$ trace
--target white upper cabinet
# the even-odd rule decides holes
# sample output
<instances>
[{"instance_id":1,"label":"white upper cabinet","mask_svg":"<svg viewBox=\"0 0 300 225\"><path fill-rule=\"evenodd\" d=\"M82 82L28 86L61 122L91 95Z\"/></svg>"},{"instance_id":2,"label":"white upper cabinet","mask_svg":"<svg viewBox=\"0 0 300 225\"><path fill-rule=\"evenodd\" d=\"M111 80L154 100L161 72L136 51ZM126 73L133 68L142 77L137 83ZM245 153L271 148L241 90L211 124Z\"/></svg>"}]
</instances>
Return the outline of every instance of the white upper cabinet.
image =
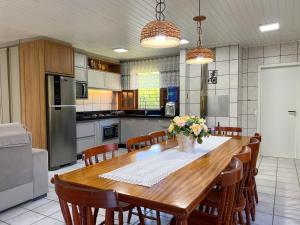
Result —
<instances>
[{"instance_id":1,"label":"white upper cabinet","mask_svg":"<svg viewBox=\"0 0 300 225\"><path fill-rule=\"evenodd\" d=\"M89 69L88 72L88 87L91 88L105 89L114 90L121 90L121 81L120 74L95 70Z\"/></svg>"},{"instance_id":2,"label":"white upper cabinet","mask_svg":"<svg viewBox=\"0 0 300 225\"><path fill-rule=\"evenodd\" d=\"M88 87L91 88L105 89L105 72L96 70L89 69L88 72Z\"/></svg>"},{"instance_id":3,"label":"white upper cabinet","mask_svg":"<svg viewBox=\"0 0 300 225\"><path fill-rule=\"evenodd\" d=\"M75 80L78 81L87 81L87 69L83 68L75 67L74 71L75 73Z\"/></svg>"},{"instance_id":4,"label":"white upper cabinet","mask_svg":"<svg viewBox=\"0 0 300 225\"><path fill-rule=\"evenodd\" d=\"M121 90L121 79L120 74L113 73L109 72L106 72L105 79L105 85L107 89L116 90Z\"/></svg>"},{"instance_id":5,"label":"white upper cabinet","mask_svg":"<svg viewBox=\"0 0 300 225\"><path fill-rule=\"evenodd\" d=\"M75 67L86 68L87 68L87 59L86 55L84 55L79 53L75 53Z\"/></svg>"}]
</instances>

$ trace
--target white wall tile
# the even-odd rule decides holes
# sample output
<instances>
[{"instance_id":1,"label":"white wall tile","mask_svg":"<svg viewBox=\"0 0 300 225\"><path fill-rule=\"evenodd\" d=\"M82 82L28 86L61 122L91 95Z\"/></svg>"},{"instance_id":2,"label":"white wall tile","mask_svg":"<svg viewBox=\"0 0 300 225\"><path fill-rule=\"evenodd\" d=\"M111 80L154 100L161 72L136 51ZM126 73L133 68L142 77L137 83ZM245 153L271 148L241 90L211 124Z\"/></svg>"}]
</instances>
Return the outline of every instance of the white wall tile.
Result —
<instances>
[{"instance_id":1,"label":"white wall tile","mask_svg":"<svg viewBox=\"0 0 300 225\"><path fill-rule=\"evenodd\" d=\"M248 87L248 99L251 100L257 100L258 90L258 88L256 87Z\"/></svg>"},{"instance_id":2,"label":"white wall tile","mask_svg":"<svg viewBox=\"0 0 300 225\"><path fill-rule=\"evenodd\" d=\"M238 70L239 68L238 64L238 60L231 60L230 63L230 74L238 74Z\"/></svg>"},{"instance_id":3,"label":"white wall tile","mask_svg":"<svg viewBox=\"0 0 300 225\"><path fill-rule=\"evenodd\" d=\"M238 89L230 89L230 102L237 102L238 98Z\"/></svg>"},{"instance_id":4,"label":"white wall tile","mask_svg":"<svg viewBox=\"0 0 300 225\"><path fill-rule=\"evenodd\" d=\"M248 60L242 60L242 73L247 73L248 71Z\"/></svg>"},{"instance_id":5,"label":"white wall tile","mask_svg":"<svg viewBox=\"0 0 300 225\"><path fill-rule=\"evenodd\" d=\"M246 87L248 84L248 74L246 73L247 74L242 74L241 78L242 76L242 86Z\"/></svg>"},{"instance_id":6,"label":"white wall tile","mask_svg":"<svg viewBox=\"0 0 300 225\"><path fill-rule=\"evenodd\" d=\"M215 117L207 117L206 119L206 123L209 128L212 128L216 126L215 121Z\"/></svg>"},{"instance_id":7,"label":"white wall tile","mask_svg":"<svg viewBox=\"0 0 300 225\"><path fill-rule=\"evenodd\" d=\"M190 96L189 102L191 103L195 103L200 104L200 91L190 91L189 97Z\"/></svg>"},{"instance_id":8,"label":"white wall tile","mask_svg":"<svg viewBox=\"0 0 300 225\"><path fill-rule=\"evenodd\" d=\"M254 136L254 135L257 130L255 129L247 129L247 135L250 136Z\"/></svg>"},{"instance_id":9,"label":"white wall tile","mask_svg":"<svg viewBox=\"0 0 300 225\"><path fill-rule=\"evenodd\" d=\"M248 98L248 88L246 87L242 87L242 100L247 100Z\"/></svg>"},{"instance_id":10,"label":"white wall tile","mask_svg":"<svg viewBox=\"0 0 300 225\"><path fill-rule=\"evenodd\" d=\"M257 101L248 101L248 112L246 113L251 114L256 114L257 112L258 104L257 106Z\"/></svg>"},{"instance_id":11,"label":"white wall tile","mask_svg":"<svg viewBox=\"0 0 300 225\"><path fill-rule=\"evenodd\" d=\"M263 57L263 47L259 46L260 47L255 47L249 48L249 58L258 58Z\"/></svg>"},{"instance_id":12,"label":"white wall tile","mask_svg":"<svg viewBox=\"0 0 300 225\"><path fill-rule=\"evenodd\" d=\"M240 112L244 115L248 114L248 101L242 101L242 112Z\"/></svg>"},{"instance_id":13,"label":"white wall tile","mask_svg":"<svg viewBox=\"0 0 300 225\"><path fill-rule=\"evenodd\" d=\"M243 61L245 58L247 61L248 57L248 48L243 48L242 51L242 57Z\"/></svg>"},{"instance_id":14,"label":"white wall tile","mask_svg":"<svg viewBox=\"0 0 300 225\"><path fill-rule=\"evenodd\" d=\"M229 126L229 117L216 117L216 125L217 125L219 121L220 125L221 126Z\"/></svg>"},{"instance_id":15,"label":"white wall tile","mask_svg":"<svg viewBox=\"0 0 300 225\"><path fill-rule=\"evenodd\" d=\"M216 93L217 96L229 95L230 94L229 89L222 89L218 90L217 88Z\"/></svg>"},{"instance_id":16,"label":"white wall tile","mask_svg":"<svg viewBox=\"0 0 300 225\"><path fill-rule=\"evenodd\" d=\"M179 68L180 71L179 72L180 76L186 76L186 64L182 63L180 63Z\"/></svg>"},{"instance_id":17,"label":"white wall tile","mask_svg":"<svg viewBox=\"0 0 300 225\"><path fill-rule=\"evenodd\" d=\"M215 90L216 88L216 84L208 84L208 90Z\"/></svg>"},{"instance_id":18,"label":"white wall tile","mask_svg":"<svg viewBox=\"0 0 300 225\"><path fill-rule=\"evenodd\" d=\"M258 77L257 73L248 73L248 86L253 86L257 87L258 85Z\"/></svg>"},{"instance_id":19,"label":"white wall tile","mask_svg":"<svg viewBox=\"0 0 300 225\"><path fill-rule=\"evenodd\" d=\"M237 117L238 116L237 113L237 103L230 103L230 115L229 113L230 117Z\"/></svg>"},{"instance_id":20,"label":"white wall tile","mask_svg":"<svg viewBox=\"0 0 300 225\"><path fill-rule=\"evenodd\" d=\"M230 75L230 88L238 88L238 75Z\"/></svg>"},{"instance_id":21,"label":"white wall tile","mask_svg":"<svg viewBox=\"0 0 300 225\"><path fill-rule=\"evenodd\" d=\"M190 70L189 75L191 77L197 77L201 76L201 65L192 65L194 64L190 65L189 72Z\"/></svg>"},{"instance_id":22,"label":"white wall tile","mask_svg":"<svg viewBox=\"0 0 300 225\"><path fill-rule=\"evenodd\" d=\"M187 89L186 84L186 77L180 76L180 91L186 90Z\"/></svg>"},{"instance_id":23,"label":"white wall tile","mask_svg":"<svg viewBox=\"0 0 300 225\"><path fill-rule=\"evenodd\" d=\"M245 127L246 129L248 125L246 124L248 123L247 118L249 116L245 115L242 115L242 126L243 130Z\"/></svg>"},{"instance_id":24,"label":"white wall tile","mask_svg":"<svg viewBox=\"0 0 300 225\"><path fill-rule=\"evenodd\" d=\"M233 60L238 59L239 55L239 46L237 45L233 46L230 46L230 60Z\"/></svg>"},{"instance_id":25,"label":"white wall tile","mask_svg":"<svg viewBox=\"0 0 300 225\"><path fill-rule=\"evenodd\" d=\"M201 81L200 77L192 77L189 79L190 85L190 90L200 90L200 83Z\"/></svg>"},{"instance_id":26,"label":"white wall tile","mask_svg":"<svg viewBox=\"0 0 300 225\"><path fill-rule=\"evenodd\" d=\"M185 111L186 105L187 104L184 104L180 103L180 107L179 112L180 110L180 115L182 116L186 114L186 109Z\"/></svg>"},{"instance_id":27,"label":"white wall tile","mask_svg":"<svg viewBox=\"0 0 300 225\"><path fill-rule=\"evenodd\" d=\"M249 59L248 62L248 72L257 72L258 70L259 65L262 65L264 61L263 62L263 58L257 58L255 59Z\"/></svg>"},{"instance_id":28,"label":"white wall tile","mask_svg":"<svg viewBox=\"0 0 300 225\"><path fill-rule=\"evenodd\" d=\"M187 50L183 49L181 50L180 51L180 63L185 63L186 57L186 51Z\"/></svg>"},{"instance_id":29,"label":"white wall tile","mask_svg":"<svg viewBox=\"0 0 300 225\"><path fill-rule=\"evenodd\" d=\"M223 61L221 62L216 62L216 68L218 71L218 75L228 75L229 73L229 62L231 61Z\"/></svg>"},{"instance_id":30,"label":"white wall tile","mask_svg":"<svg viewBox=\"0 0 300 225\"><path fill-rule=\"evenodd\" d=\"M216 94L216 90L207 90L207 95L210 96L215 96Z\"/></svg>"},{"instance_id":31,"label":"white wall tile","mask_svg":"<svg viewBox=\"0 0 300 225\"><path fill-rule=\"evenodd\" d=\"M222 75L224 76L218 76L218 81L216 85L216 89L229 89L229 77L231 76L227 75Z\"/></svg>"},{"instance_id":32,"label":"white wall tile","mask_svg":"<svg viewBox=\"0 0 300 225\"><path fill-rule=\"evenodd\" d=\"M180 99L180 103L186 103L186 91L180 91L180 95L179 93Z\"/></svg>"},{"instance_id":33,"label":"white wall tile","mask_svg":"<svg viewBox=\"0 0 300 225\"><path fill-rule=\"evenodd\" d=\"M208 65L208 70L215 70L216 68L216 63L214 62L210 63Z\"/></svg>"},{"instance_id":34,"label":"white wall tile","mask_svg":"<svg viewBox=\"0 0 300 225\"><path fill-rule=\"evenodd\" d=\"M199 116L200 116L200 104L190 104L190 108L189 112L190 110L190 115Z\"/></svg>"},{"instance_id":35,"label":"white wall tile","mask_svg":"<svg viewBox=\"0 0 300 225\"><path fill-rule=\"evenodd\" d=\"M230 121L230 125L229 123L230 127L238 127L238 118L232 118L231 116Z\"/></svg>"},{"instance_id":36,"label":"white wall tile","mask_svg":"<svg viewBox=\"0 0 300 225\"><path fill-rule=\"evenodd\" d=\"M280 56L273 56L275 57L270 57L264 58L264 65L275 64L281 63L280 62ZM251 72L253 72L252 70Z\"/></svg>"},{"instance_id":37,"label":"white wall tile","mask_svg":"<svg viewBox=\"0 0 300 225\"><path fill-rule=\"evenodd\" d=\"M281 63L288 63L297 62L297 55L285 55L280 57L282 58L280 59Z\"/></svg>"},{"instance_id":38,"label":"white wall tile","mask_svg":"<svg viewBox=\"0 0 300 225\"><path fill-rule=\"evenodd\" d=\"M280 54L280 44L275 44L277 45L272 45L264 46L264 57L279 56Z\"/></svg>"},{"instance_id":39,"label":"white wall tile","mask_svg":"<svg viewBox=\"0 0 300 225\"><path fill-rule=\"evenodd\" d=\"M256 117L255 115L248 115L248 128L252 128L252 129L256 128L257 124Z\"/></svg>"},{"instance_id":40,"label":"white wall tile","mask_svg":"<svg viewBox=\"0 0 300 225\"><path fill-rule=\"evenodd\" d=\"M230 56L229 55L229 47L220 47L216 48L216 61L222 61L229 60Z\"/></svg>"},{"instance_id":41,"label":"white wall tile","mask_svg":"<svg viewBox=\"0 0 300 225\"><path fill-rule=\"evenodd\" d=\"M287 43L281 44L281 55L286 55L297 54L297 42L290 42L292 43Z\"/></svg>"}]
</instances>

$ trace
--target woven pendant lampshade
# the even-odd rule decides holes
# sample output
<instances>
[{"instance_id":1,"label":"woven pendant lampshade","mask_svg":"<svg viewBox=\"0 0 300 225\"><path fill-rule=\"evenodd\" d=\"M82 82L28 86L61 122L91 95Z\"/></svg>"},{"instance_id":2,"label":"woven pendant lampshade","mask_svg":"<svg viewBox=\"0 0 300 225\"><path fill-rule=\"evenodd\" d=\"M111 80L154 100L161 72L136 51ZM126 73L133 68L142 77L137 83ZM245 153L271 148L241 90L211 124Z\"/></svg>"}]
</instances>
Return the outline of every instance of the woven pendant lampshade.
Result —
<instances>
[{"instance_id":1,"label":"woven pendant lampshade","mask_svg":"<svg viewBox=\"0 0 300 225\"><path fill-rule=\"evenodd\" d=\"M210 63L214 61L214 53L211 49L203 47L202 44L201 36L202 34L202 26L201 28L202 23L206 18L205 16L201 16L200 13L200 0L199 1L199 16L196 16L192 19L197 22L198 38L198 43L197 47L193 48L194 49L187 50L186 55L186 63L189 64L205 64Z\"/></svg>"},{"instance_id":2,"label":"woven pendant lampshade","mask_svg":"<svg viewBox=\"0 0 300 225\"><path fill-rule=\"evenodd\" d=\"M143 47L154 48L169 48L178 46L180 43L180 31L178 27L173 23L169 21L166 21L163 12L165 9L165 0L157 0L156 13L156 20L150 22L145 25L142 30L141 35L140 42Z\"/></svg>"}]
</instances>

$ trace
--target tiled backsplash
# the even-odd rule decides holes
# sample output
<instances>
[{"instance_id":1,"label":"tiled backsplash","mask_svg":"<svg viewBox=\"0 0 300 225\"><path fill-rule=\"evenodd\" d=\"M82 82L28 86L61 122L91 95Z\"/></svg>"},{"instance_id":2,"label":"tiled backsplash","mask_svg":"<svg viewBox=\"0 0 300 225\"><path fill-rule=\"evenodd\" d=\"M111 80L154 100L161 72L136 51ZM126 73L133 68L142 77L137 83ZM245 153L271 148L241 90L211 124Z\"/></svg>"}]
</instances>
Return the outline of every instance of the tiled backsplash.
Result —
<instances>
[{"instance_id":1,"label":"tiled backsplash","mask_svg":"<svg viewBox=\"0 0 300 225\"><path fill-rule=\"evenodd\" d=\"M257 127L257 120L258 98L258 66L263 65L289 63L300 61L300 46L299 42L295 41L294 42L284 43L272 45L244 48L242 50L242 64L241 62L242 73L240 81L240 90L239 101L242 102L240 111L241 117L241 125L243 129L243 135L252 135L256 131Z\"/></svg>"},{"instance_id":2,"label":"tiled backsplash","mask_svg":"<svg viewBox=\"0 0 300 225\"><path fill-rule=\"evenodd\" d=\"M76 111L78 112L87 111L91 111L112 110L116 110L118 105L116 92L105 90L89 89L88 92L88 99L81 100L79 99L76 100Z\"/></svg>"}]
</instances>

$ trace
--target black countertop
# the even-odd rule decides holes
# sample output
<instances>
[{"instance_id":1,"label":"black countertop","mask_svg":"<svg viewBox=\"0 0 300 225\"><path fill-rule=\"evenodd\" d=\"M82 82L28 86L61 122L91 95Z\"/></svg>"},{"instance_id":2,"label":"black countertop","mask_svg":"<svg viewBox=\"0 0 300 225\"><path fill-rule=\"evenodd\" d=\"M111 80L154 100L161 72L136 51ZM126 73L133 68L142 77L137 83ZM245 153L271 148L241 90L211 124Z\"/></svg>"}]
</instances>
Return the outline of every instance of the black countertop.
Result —
<instances>
[{"instance_id":1,"label":"black countertop","mask_svg":"<svg viewBox=\"0 0 300 225\"><path fill-rule=\"evenodd\" d=\"M125 111L127 112L121 111L103 111L83 112L77 112L77 120L78 122L83 121L91 121L107 119L114 118L136 118L157 119L167 119L171 120L173 117L166 116L161 114L160 110L150 110L145 114L145 110L134 110L130 111Z\"/></svg>"}]
</instances>

